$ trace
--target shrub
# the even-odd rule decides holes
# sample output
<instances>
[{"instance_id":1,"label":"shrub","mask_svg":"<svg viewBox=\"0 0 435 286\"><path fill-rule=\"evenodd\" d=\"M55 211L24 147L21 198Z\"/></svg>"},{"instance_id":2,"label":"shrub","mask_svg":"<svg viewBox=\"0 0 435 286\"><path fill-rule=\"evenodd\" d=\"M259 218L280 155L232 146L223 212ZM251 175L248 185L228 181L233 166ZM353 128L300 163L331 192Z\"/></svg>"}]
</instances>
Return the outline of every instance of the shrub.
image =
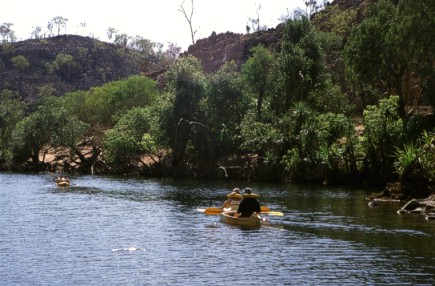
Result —
<instances>
[{"instance_id":1,"label":"shrub","mask_svg":"<svg viewBox=\"0 0 435 286\"><path fill-rule=\"evenodd\" d=\"M11 61L14 67L21 71L23 71L29 67L30 65L28 61L24 56L19 55L12 58L11 57Z\"/></svg>"}]
</instances>

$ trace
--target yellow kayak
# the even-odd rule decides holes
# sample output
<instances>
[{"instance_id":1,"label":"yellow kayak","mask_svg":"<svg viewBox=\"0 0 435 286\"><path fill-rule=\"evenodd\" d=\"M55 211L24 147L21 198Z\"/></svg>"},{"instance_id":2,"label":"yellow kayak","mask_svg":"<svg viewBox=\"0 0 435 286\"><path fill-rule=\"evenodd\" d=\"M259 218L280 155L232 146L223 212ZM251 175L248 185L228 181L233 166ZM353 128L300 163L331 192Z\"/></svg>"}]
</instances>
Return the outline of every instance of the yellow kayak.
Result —
<instances>
[{"instance_id":1,"label":"yellow kayak","mask_svg":"<svg viewBox=\"0 0 435 286\"><path fill-rule=\"evenodd\" d=\"M57 186L61 187L65 187L70 186L70 182L68 181L58 181L60 182L56 182Z\"/></svg>"},{"instance_id":2,"label":"yellow kayak","mask_svg":"<svg viewBox=\"0 0 435 286\"><path fill-rule=\"evenodd\" d=\"M235 216L235 212L224 212L220 213L220 221L231 225L241 226L248 227L257 227L261 225L261 221L262 221L261 217L254 212L250 217L237 217Z\"/></svg>"}]
</instances>

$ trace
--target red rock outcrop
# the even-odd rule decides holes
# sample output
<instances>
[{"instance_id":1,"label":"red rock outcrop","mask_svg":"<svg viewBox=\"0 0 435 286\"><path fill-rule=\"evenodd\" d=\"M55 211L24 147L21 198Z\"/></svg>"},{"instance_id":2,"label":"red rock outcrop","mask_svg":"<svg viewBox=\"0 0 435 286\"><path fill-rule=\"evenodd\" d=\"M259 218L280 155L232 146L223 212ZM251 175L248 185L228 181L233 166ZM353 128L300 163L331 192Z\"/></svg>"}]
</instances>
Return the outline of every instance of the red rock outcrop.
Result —
<instances>
[{"instance_id":1,"label":"red rock outcrop","mask_svg":"<svg viewBox=\"0 0 435 286\"><path fill-rule=\"evenodd\" d=\"M275 28L272 28L265 31L260 31L250 34L240 34L229 32L218 34L214 32L207 38L197 40L194 45L189 46L188 51L183 54L184 56L188 55L192 55L201 60L205 73L211 73L217 71L225 62L234 60L239 68L249 57L251 48L252 48L258 45L262 45L271 50L277 51L280 45L283 26L282 23Z\"/></svg>"},{"instance_id":2,"label":"red rock outcrop","mask_svg":"<svg viewBox=\"0 0 435 286\"><path fill-rule=\"evenodd\" d=\"M217 34L214 32L207 38L197 40L195 44L190 46L187 51L180 56L192 55L201 60L205 73L211 73L216 71L227 61L234 60L239 68L249 58L251 48L261 44L272 51L278 51L280 48L284 24L279 24L278 26L264 31L260 31L249 34L240 34L229 32ZM342 9L356 9L372 2L376 2L378 0L334 0L330 5L337 5ZM321 10L320 13L325 10Z\"/></svg>"}]
</instances>

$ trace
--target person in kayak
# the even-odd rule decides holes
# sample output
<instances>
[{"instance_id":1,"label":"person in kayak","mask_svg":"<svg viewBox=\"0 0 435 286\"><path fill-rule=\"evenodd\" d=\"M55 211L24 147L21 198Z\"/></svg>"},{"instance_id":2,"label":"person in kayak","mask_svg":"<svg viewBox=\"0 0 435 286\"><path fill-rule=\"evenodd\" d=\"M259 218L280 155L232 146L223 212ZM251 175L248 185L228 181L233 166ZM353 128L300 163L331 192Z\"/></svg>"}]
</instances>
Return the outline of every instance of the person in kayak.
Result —
<instances>
[{"instance_id":1,"label":"person in kayak","mask_svg":"<svg viewBox=\"0 0 435 286\"><path fill-rule=\"evenodd\" d=\"M71 181L67 178L60 175L56 176L58 177L55 177L54 181L57 183L60 183L65 182L69 184L70 182Z\"/></svg>"},{"instance_id":2,"label":"person in kayak","mask_svg":"<svg viewBox=\"0 0 435 286\"><path fill-rule=\"evenodd\" d=\"M222 210L226 210L230 209L232 211L237 211L240 203L242 199L242 195L240 193L240 189L238 188L234 188L232 192L226 196L229 198L225 201L222 207Z\"/></svg>"},{"instance_id":3,"label":"person in kayak","mask_svg":"<svg viewBox=\"0 0 435 286\"><path fill-rule=\"evenodd\" d=\"M261 209L260 204L258 200L256 199L260 196L258 194L252 193L252 192L251 188L246 188L243 194L243 198L239 205L237 212L239 215L239 217L249 217L255 212L260 215Z\"/></svg>"}]
</instances>

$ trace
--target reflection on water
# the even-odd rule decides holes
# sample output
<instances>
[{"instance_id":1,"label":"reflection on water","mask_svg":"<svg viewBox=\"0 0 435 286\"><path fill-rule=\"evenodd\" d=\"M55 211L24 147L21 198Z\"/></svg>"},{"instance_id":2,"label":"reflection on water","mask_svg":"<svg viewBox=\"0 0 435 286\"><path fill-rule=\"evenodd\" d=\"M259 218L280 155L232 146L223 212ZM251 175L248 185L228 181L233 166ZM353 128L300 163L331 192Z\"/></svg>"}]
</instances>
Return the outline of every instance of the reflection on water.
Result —
<instances>
[{"instance_id":1,"label":"reflection on water","mask_svg":"<svg viewBox=\"0 0 435 286\"><path fill-rule=\"evenodd\" d=\"M396 210L401 206L395 203L385 203L370 208L364 199L372 190L274 184L250 184L261 196L261 203L286 214L282 217L268 216L271 224L257 229L242 229L220 223L218 216L206 216L195 209L221 205L228 191L237 186L244 188L245 182L150 180L135 178L85 176L72 178L73 186L66 188L55 187L50 175L0 174L0 285L202 285L214 283L226 285L307 285L344 285L348 284L395 285L431 285L435 278L435 221L428 221L418 215L397 215Z\"/></svg>"},{"instance_id":2,"label":"reflection on water","mask_svg":"<svg viewBox=\"0 0 435 286\"><path fill-rule=\"evenodd\" d=\"M132 253L138 251L143 251L143 252L147 249L133 247L129 247L127 248L122 248L112 249L112 252L116 252L120 253L118 252L127 253L125 252Z\"/></svg>"}]
</instances>

